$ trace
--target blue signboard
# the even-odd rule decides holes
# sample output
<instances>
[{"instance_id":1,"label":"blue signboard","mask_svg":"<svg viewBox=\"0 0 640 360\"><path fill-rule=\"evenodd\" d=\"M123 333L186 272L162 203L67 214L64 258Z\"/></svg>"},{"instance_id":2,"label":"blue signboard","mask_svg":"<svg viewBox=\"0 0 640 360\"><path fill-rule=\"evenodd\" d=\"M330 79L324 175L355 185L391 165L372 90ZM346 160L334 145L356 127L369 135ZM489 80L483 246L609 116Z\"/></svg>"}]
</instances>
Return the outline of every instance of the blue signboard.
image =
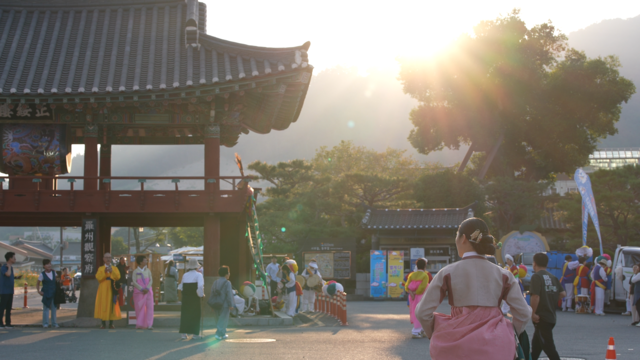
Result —
<instances>
[{"instance_id":1,"label":"blue signboard","mask_svg":"<svg viewBox=\"0 0 640 360\"><path fill-rule=\"evenodd\" d=\"M382 298L386 297L387 285L387 276L386 251L372 250L370 252L370 296L373 298Z\"/></svg>"},{"instance_id":2,"label":"blue signboard","mask_svg":"<svg viewBox=\"0 0 640 360\"><path fill-rule=\"evenodd\" d=\"M185 262L184 255L180 254L173 254L173 261L176 262Z\"/></svg>"}]
</instances>

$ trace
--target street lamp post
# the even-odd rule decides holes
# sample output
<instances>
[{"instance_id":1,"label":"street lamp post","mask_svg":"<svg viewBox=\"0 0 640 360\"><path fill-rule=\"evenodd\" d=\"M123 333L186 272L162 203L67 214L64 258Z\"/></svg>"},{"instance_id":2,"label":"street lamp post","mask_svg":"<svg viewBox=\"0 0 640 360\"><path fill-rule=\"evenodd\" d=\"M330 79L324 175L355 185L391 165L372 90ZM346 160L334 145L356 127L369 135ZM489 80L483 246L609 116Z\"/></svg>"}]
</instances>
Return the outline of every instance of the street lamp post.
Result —
<instances>
[{"instance_id":1,"label":"street lamp post","mask_svg":"<svg viewBox=\"0 0 640 360\"><path fill-rule=\"evenodd\" d=\"M59 242L60 250L60 269L62 272L63 264L63 247L64 243L63 236L63 227L60 227L60 244Z\"/></svg>"}]
</instances>

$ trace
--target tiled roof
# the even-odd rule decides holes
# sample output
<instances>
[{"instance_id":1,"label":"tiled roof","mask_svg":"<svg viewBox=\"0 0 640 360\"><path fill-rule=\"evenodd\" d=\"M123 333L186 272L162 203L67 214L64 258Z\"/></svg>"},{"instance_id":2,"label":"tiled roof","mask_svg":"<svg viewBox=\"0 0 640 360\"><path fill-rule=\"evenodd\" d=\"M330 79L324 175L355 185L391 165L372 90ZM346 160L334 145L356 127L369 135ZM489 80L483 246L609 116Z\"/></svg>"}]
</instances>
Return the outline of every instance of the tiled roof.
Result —
<instances>
[{"instance_id":1,"label":"tiled roof","mask_svg":"<svg viewBox=\"0 0 640 360\"><path fill-rule=\"evenodd\" d=\"M16 95L95 94L125 94L188 88L219 84L226 84L253 78L258 79L274 74L298 71L309 66L307 53L310 43L290 48L263 48L236 43L206 35L206 5L195 0L4 0L0 5L0 96Z\"/></svg>"},{"instance_id":2,"label":"tiled roof","mask_svg":"<svg viewBox=\"0 0 640 360\"><path fill-rule=\"evenodd\" d=\"M366 213L361 225L365 229L437 229L454 229L458 227L463 220L473 216L473 204L463 208L431 209L389 209L379 210L369 209Z\"/></svg>"},{"instance_id":3,"label":"tiled roof","mask_svg":"<svg viewBox=\"0 0 640 360\"><path fill-rule=\"evenodd\" d=\"M3 242L0 242L0 247L4 248L7 252L13 252L15 253L23 256L26 257L28 256L27 252L21 249L8 244Z\"/></svg>"},{"instance_id":4,"label":"tiled roof","mask_svg":"<svg viewBox=\"0 0 640 360\"><path fill-rule=\"evenodd\" d=\"M569 228L559 217L559 210L554 207L545 207L543 215L539 220L539 224L541 228L546 229L565 230Z\"/></svg>"}]
</instances>

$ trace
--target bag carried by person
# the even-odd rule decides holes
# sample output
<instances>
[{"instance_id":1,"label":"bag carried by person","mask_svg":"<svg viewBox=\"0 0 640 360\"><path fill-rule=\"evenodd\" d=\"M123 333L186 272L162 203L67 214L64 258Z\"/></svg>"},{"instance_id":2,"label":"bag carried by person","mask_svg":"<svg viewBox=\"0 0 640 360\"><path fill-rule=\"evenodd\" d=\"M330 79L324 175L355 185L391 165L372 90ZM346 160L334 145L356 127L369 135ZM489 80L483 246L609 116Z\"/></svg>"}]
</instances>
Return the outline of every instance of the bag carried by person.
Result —
<instances>
[{"instance_id":1,"label":"bag carried by person","mask_svg":"<svg viewBox=\"0 0 640 360\"><path fill-rule=\"evenodd\" d=\"M217 311L221 310L223 306L224 298L220 290L221 286L218 284L222 284L224 285L229 280L224 279L226 280L224 282L218 281L216 281L212 287L210 298L208 299L207 304L213 309Z\"/></svg>"}]
</instances>

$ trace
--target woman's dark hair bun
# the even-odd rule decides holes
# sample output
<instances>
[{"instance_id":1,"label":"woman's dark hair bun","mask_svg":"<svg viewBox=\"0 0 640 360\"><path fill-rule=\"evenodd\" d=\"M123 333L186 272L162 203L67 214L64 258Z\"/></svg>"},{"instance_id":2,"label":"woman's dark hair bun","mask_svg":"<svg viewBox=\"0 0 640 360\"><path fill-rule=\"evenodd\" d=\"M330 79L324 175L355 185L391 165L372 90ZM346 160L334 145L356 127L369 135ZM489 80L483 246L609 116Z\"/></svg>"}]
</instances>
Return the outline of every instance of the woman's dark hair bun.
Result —
<instances>
[{"instance_id":1,"label":"woman's dark hair bun","mask_svg":"<svg viewBox=\"0 0 640 360\"><path fill-rule=\"evenodd\" d=\"M483 235L482 239L478 242L477 246L478 248L476 252L483 255L495 255L496 249L494 242L495 240L493 236L489 235Z\"/></svg>"}]
</instances>

